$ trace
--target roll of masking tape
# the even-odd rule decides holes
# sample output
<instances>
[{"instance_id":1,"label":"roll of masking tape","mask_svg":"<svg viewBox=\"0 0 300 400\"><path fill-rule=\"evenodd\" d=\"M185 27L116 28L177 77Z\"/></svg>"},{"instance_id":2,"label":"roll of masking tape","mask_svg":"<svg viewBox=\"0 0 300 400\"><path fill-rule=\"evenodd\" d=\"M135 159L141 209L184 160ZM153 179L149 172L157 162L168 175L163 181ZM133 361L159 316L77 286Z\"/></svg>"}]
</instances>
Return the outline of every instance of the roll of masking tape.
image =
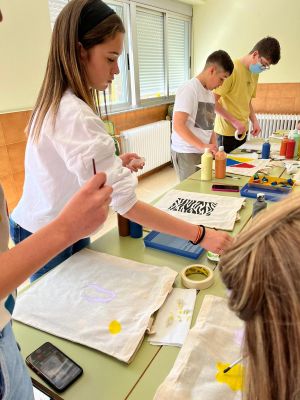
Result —
<instances>
[{"instance_id":1,"label":"roll of masking tape","mask_svg":"<svg viewBox=\"0 0 300 400\"><path fill-rule=\"evenodd\" d=\"M243 134L239 133L238 129L237 131L236 129L235 134L234 136L236 140L240 141L244 140L246 136L246 132L242 133Z\"/></svg>"},{"instance_id":2,"label":"roll of masking tape","mask_svg":"<svg viewBox=\"0 0 300 400\"><path fill-rule=\"evenodd\" d=\"M181 271L181 279L182 283L186 288L190 288L199 290L201 289L205 289L211 286L214 282L214 276L213 272L209 267L199 264L196 264L188 266ZM204 276L204 279L200 280L193 280L188 277L192 275L200 275Z\"/></svg>"}]
</instances>

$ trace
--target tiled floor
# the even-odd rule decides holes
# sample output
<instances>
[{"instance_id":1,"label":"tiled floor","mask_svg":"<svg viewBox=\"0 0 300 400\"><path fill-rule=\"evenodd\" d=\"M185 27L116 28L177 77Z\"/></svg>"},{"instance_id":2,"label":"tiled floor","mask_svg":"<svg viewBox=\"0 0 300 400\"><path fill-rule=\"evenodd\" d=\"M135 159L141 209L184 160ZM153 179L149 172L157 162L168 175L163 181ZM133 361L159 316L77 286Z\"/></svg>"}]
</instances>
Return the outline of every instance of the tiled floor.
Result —
<instances>
[{"instance_id":1,"label":"tiled floor","mask_svg":"<svg viewBox=\"0 0 300 400\"><path fill-rule=\"evenodd\" d=\"M162 194L176 185L180 181L178 181L174 170L171 166L167 166L157 172L145 177L140 179L137 187L136 192L138 199L149 203ZM91 240L94 241L102 235L110 230L117 225L117 218L116 213L111 210L110 211L109 215L104 225L101 230L91 237Z\"/></svg>"}]
</instances>

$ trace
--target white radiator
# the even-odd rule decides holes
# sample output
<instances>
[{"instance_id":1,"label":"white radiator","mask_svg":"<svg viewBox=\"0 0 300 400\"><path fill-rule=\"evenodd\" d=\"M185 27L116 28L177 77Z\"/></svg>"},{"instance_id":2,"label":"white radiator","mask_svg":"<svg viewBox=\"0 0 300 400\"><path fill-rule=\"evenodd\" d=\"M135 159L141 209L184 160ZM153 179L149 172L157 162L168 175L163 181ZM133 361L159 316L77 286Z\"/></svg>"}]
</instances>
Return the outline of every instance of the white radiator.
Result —
<instances>
[{"instance_id":1,"label":"white radiator","mask_svg":"<svg viewBox=\"0 0 300 400\"><path fill-rule=\"evenodd\" d=\"M284 114L256 114L259 123L261 128L261 134L257 137L265 138L269 137L271 134L277 130L291 130L296 129L298 121L300 121L300 115ZM249 126L249 130L248 139L251 137L250 133L252 129L252 123L250 122Z\"/></svg>"},{"instance_id":2,"label":"white radiator","mask_svg":"<svg viewBox=\"0 0 300 400\"><path fill-rule=\"evenodd\" d=\"M141 175L170 161L171 160L170 147L170 121L163 120L157 122L141 126L123 131L120 133L122 153L130 152L134 152L145 158L145 165L143 169L136 174Z\"/></svg>"}]
</instances>

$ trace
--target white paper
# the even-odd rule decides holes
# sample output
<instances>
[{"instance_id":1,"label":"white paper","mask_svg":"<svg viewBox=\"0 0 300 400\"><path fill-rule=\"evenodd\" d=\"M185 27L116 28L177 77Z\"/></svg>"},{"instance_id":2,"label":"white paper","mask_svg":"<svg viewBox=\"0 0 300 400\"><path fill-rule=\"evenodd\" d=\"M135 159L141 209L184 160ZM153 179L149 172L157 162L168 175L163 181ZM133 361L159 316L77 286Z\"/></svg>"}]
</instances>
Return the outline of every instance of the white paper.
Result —
<instances>
[{"instance_id":1,"label":"white paper","mask_svg":"<svg viewBox=\"0 0 300 400\"><path fill-rule=\"evenodd\" d=\"M158 208L174 216L195 224L202 224L208 227L225 230L233 230L237 215L243 204L245 199L241 197L236 197L212 195L199 193L175 190L171 190L162 197L155 205Z\"/></svg>"},{"instance_id":2,"label":"white paper","mask_svg":"<svg viewBox=\"0 0 300 400\"><path fill-rule=\"evenodd\" d=\"M167 298L165 302L158 312L152 330L154 334L150 335L148 339L152 345L172 345L181 347L183 344L190 328L196 297L196 290L192 289L174 288Z\"/></svg>"},{"instance_id":3,"label":"white paper","mask_svg":"<svg viewBox=\"0 0 300 400\"><path fill-rule=\"evenodd\" d=\"M130 361L141 341L148 326L151 315L161 307L171 289L177 273L167 267L158 267L116 257L86 249L74 255L43 277L18 298L13 316L17 320L52 334L87 346L96 349L126 362Z\"/></svg>"},{"instance_id":4,"label":"white paper","mask_svg":"<svg viewBox=\"0 0 300 400\"><path fill-rule=\"evenodd\" d=\"M244 326L242 321L235 316L228 308L226 299L210 295L205 296L205 297L195 325L189 332L188 336L183 346L180 351L173 367L168 376L158 389L153 400L239 400L242 398L240 390L232 389L226 379L232 379L229 375L223 377L225 382L219 381L216 377L220 370L220 366L230 364L239 358L241 354L241 347ZM238 387L238 383L241 383L241 376L236 376L236 382L229 381Z\"/></svg>"}]
</instances>

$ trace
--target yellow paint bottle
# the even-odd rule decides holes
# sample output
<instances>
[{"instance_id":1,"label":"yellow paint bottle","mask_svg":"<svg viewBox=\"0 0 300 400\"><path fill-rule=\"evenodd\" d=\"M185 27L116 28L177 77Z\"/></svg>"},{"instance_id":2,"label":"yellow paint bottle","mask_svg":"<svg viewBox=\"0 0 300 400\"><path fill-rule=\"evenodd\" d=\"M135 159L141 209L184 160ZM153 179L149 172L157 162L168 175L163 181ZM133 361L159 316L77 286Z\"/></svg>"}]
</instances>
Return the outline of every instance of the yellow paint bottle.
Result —
<instances>
[{"instance_id":1,"label":"yellow paint bottle","mask_svg":"<svg viewBox=\"0 0 300 400\"><path fill-rule=\"evenodd\" d=\"M208 181L212 179L212 170L213 156L209 148L205 148L205 151L201 158L201 180L206 181Z\"/></svg>"}]
</instances>

